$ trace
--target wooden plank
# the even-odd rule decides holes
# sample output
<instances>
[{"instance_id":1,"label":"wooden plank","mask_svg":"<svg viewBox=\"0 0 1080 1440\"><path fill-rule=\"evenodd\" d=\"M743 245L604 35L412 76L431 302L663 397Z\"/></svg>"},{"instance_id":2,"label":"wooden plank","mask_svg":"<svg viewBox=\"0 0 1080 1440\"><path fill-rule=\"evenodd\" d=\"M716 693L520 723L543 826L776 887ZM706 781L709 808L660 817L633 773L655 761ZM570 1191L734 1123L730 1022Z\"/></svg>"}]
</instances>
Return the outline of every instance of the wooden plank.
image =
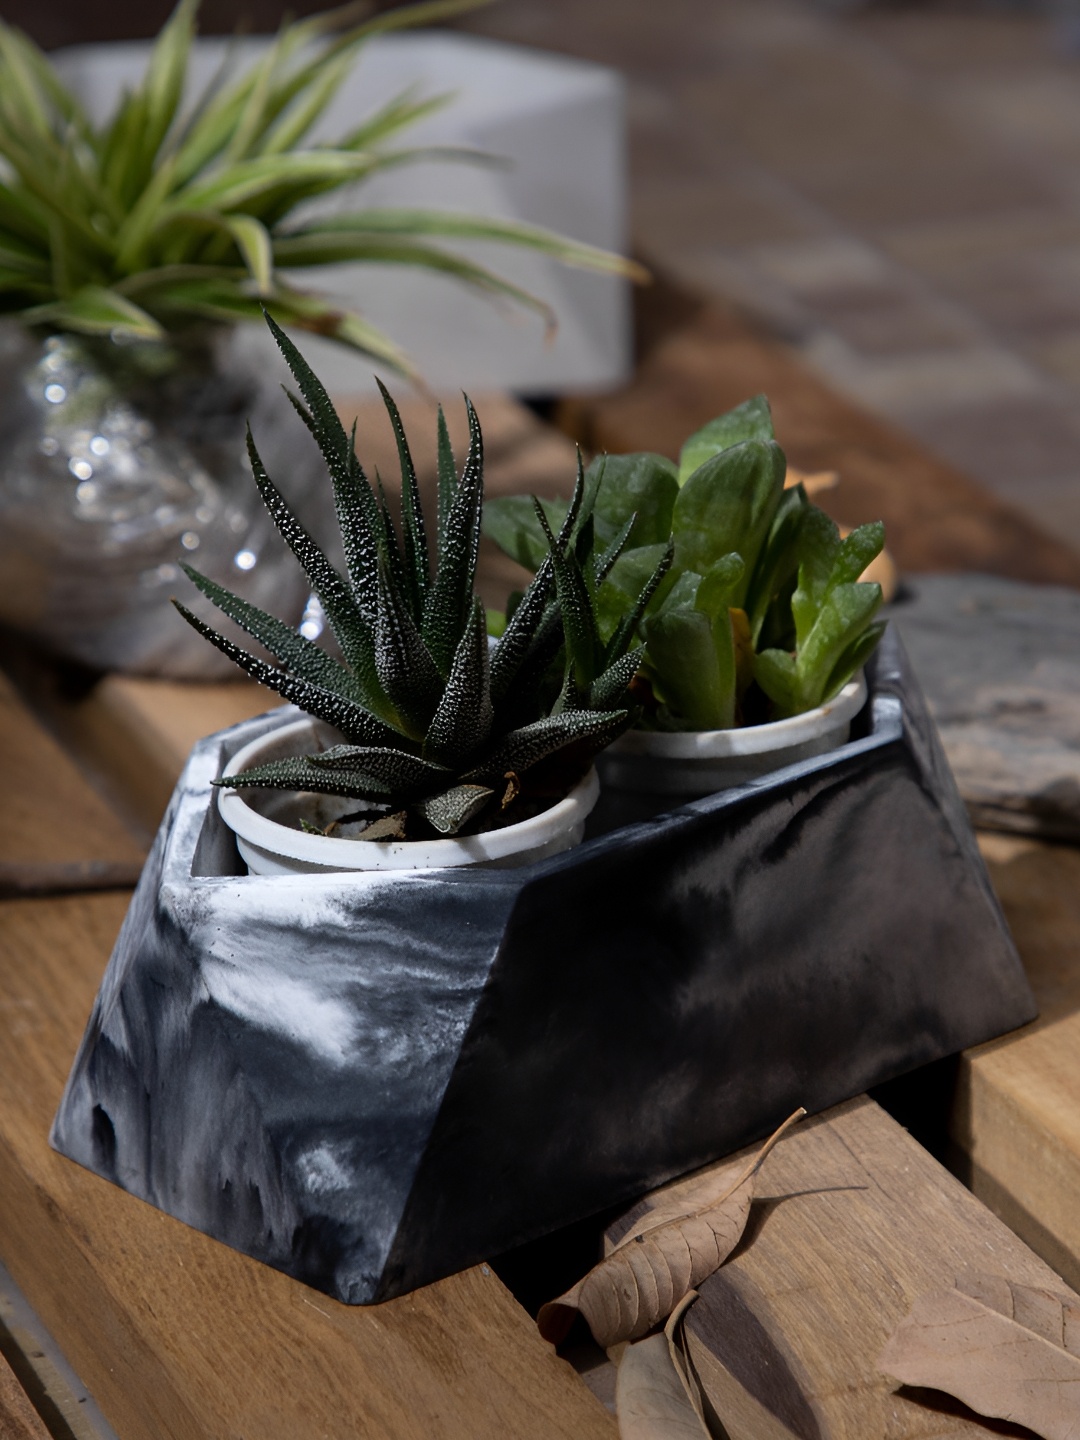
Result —
<instances>
[{"instance_id":1,"label":"wooden plank","mask_svg":"<svg viewBox=\"0 0 1080 1440\"><path fill-rule=\"evenodd\" d=\"M873 1437L950 1440L1001 1433L928 1392L902 1390L875 1367L887 1339L921 1293L949 1286L964 1269L990 1272L1018 1282L1063 1291L1059 1278L879 1107L864 1097L803 1122L771 1153L761 1172L746 1233L732 1259L704 1284L687 1320L692 1352L706 1375L702 1352L717 1355L778 1413L798 1414L801 1395L805 1423L796 1433L838 1440L868 1440ZM650 1204L681 1189L681 1181L650 1197Z\"/></svg>"},{"instance_id":2,"label":"wooden plank","mask_svg":"<svg viewBox=\"0 0 1080 1440\"><path fill-rule=\"evenodd\" d=\"M107 773L119 800L152 835L163 816L174 785L194 743L203 736L257 715L281 703L278 696L240 675L236 682L210 683L183 682L118 675L105 676L86 697L60 718L63 732L82 762Z\"/></svg>"},{"instance_id":3,"label":"wooden plank","mask_svg":"<svg viewBox=\"0 0 1080 1440\"><path fill-rule=\"evenodd\" d=\"M0 674L0 783L4 799L4 819L0 827L0 894L133 883L141 866L142 847L96 792L91 789L62 748L35 723L9 681Z\"/></svg>"},{"instance_id":4,"label":"wooden plank","mask_svg":"<svg viewBox=\"0 0 1080 1440\"><path fill-rule=\"evenodd\" d=\"M1080 850L1043 844L1024 838L984 834L980 839L993 881L1025 963L1041 1011L1039 1019L1018 1032L966 1054L961 1061L958 1088L950 1120L950 1134L958 1150L959 1171L975 1192L1075 1287L1080 1287L1080 1036Z\"/></svg>"},{"instance_id":5,"label":"wooden plank","mask_svg":"<svg viewBox=\"0 0 1080 1440\"><path fill-rule=\"evenodd\" d=\"M0 1440L49 1440L49 1434L4 1357L0 1354Z\"/></svg>"},{"instance_id":6,"label":"wooden plank","mask_svg":"<svg viewBox=\"0 0 1080 1440\"><path fill-rule=\"evenodd\" d=\"M179 1440L257 1433L267 1440L294 1440L298 1435L406 1437L612 1437L614 1422L577 1376L540 1341L527 1317L489 1267L480 1267L374 1310L349 1309L313 1292L168 1218L51 1152L45 1137L127 901L124 894L8 901L0 907L0 1202L0 1256L124 1440ZM20 818L24 844L35 844L36 811Z\"/></svg>"},{"instance_id":7,"label":"wooden plank","mask_svg":"<svg viewBox=\"0 0 1080 1440\"><path fill-rule=\"evenodd\" d=\"M615 394L562 401L556 413L561 426L590 450L653 450L675 457L683 439L710 418L760 391L772 401L778 436L793 464L806 471L837 470L842 484L816 499L838 522L851 526L878 518L885 520L889 547L901 571L976 570L1041 583L1080 585L1080 556L959 471L935 457L895 427L837 395L788 346L756 329L720 302L694 305L682 299L682 311L661 286L657 303L644 294L642 303L676 311L680 324L658 338L642 358L633 382Z\"/></svg>"}]
</instances>

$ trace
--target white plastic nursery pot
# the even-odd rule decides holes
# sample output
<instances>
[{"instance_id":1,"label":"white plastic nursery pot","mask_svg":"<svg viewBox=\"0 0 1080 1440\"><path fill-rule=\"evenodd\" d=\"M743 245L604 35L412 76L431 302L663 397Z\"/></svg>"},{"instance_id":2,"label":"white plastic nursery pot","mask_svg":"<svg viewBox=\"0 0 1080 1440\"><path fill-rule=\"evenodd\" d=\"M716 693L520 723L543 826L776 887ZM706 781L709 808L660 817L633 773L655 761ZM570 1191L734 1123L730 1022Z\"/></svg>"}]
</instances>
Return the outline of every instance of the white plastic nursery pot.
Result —
<instances>
[{"instance_id":1,"label":"white plastic nursery pot","mask_svg":"<svg viewBox=\"0 0 1080 1440\"><path fill-rule=\"evenodd\" d=\"M353 871L417 870L476 865L499 867L521 866L568 849L582 841L586 819L599 799L599 780L593 768L563 800L528 820L477 835L426 841L382 842L314 835L295 827L300 817L324 827L336 818L365 809L363 801L312 793L256 788L245 790L219 789L216 795L220 816L235 834L238 849L251 875L283 875ZM306 718L283 725L240 749L224 773L230 775L289 755L318 752L321 726Z\"/></svg>"},{"instance_id":2,"label":"white plastic nursery pot","mask_svg":"<svg viewBox=\"0 0 1080 1440\"><path fill-rule=\"evenodd\" d=\"M868 691L861 671L828 703L797 716L760 725L708 731L667 732L628 730L598 758L597 764L604 787L683 802L734 787L794 763L821 755L847 742L852 721L865 704Z\"/></svg>"}]
</instances>

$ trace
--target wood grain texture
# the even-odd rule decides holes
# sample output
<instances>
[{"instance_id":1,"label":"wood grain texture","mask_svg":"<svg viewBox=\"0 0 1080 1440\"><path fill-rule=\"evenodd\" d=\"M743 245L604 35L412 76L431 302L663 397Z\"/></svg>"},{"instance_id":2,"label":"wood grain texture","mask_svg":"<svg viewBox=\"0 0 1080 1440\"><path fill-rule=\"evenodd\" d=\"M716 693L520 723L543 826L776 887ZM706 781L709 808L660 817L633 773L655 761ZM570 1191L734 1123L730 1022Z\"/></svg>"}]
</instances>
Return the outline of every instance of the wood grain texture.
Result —
<instances>
[{"instance_id":1,"label":"wood grain texture","mask_svg":"<svg viewBox=\"0 0 1080 1440\"><path fill-rule=\"evenodd\" d=\"M49 1434L4 1357L0 1354L0 1440L49 1440Z\"/></svg>"},{"instance_id":2,"label":"wood grain texture","mask_svg":"<svg viewBox=\"0 0 1080 1440\"><path fill-rule=\"evenodd\" d=\"M0 888L24 888L33 883L35 872L54 881L66 873L72 878L91 872L95 866L114 867L122 883L131 883L131 875L141 862L142 848L94 790L84 780L72 760L34 720L8 680L0 674L0 783L4 800L3 822L0 826Z\"/></svg>"},{"instance_id":3,"label":"wood grain texture","mask_svg":"<svg viewBox=\"0 0 1080 1440\"><path fill-rule=\"evenodd\" d=\"M694 308L644 355L631 384L615 394L563 401L558 410L559 424L588 449L618 451L653 450L675 457L683 440L707 420L758 392L766 392L772 404L778 437L794 466L809 472L837 470L842 482L817 500L837 521L850 526L883 518L889 547L901 571L975 570L1041 583L1080 585L1080 556L959 471L935 457L901 431L839 396L780 341L759 331L724 305L714 302Z\"/></svg>"},{"instance_id":4,"label":"wood grain texture","mask_svg":"<svg viewBox=\"0 0 1080 1440\"><path fill-rule=\"evenodd\" d=\"M983 853L1040 1006L1040 1019L1019 1031L963 1056L949 1131L968 1168L965 1174L974 1190L1074 1286L1080 1286L1080 1022L1080 850L1004 836L981 836Z\"/></svg>"},{"instance_id":5,"label":"wood grain texture","mask_svg":"<svg viewBox=\"0 0 1080 1440\"><path fill-rule=\"evenodd\" d=\"M277 695L238 673L236 682L213 683L183 682L116 675L103 677L89 695L63 717L64 731L82 761L106 772L120 800L152 834L160 823L176 780L194 744L201 736L229 727L282 703Z\"/></svg>"},{"instance_id":6,"label":"wood grain texture","mask_svg":"<svg viewBox=\"0 0 1080 1440\"><path fill-rule=\"evenodd\" d=\"M950 1286L959 1274L975 1267L1024 1284L1062 1291L1061 1281L1046 1265L874 1103L863 1097L801 1124L770 1154L760 1173L747 1230L732 1258L700 1287L700 1297L685 1317L691 1353L707 1375L706 1354L716 1355L736 1378L801 1440L924 1440L983 1436L994 1432L933 1394L904 1391L876 1368L887 1339L920 1294Z\"/></svg>"}]
</instances>

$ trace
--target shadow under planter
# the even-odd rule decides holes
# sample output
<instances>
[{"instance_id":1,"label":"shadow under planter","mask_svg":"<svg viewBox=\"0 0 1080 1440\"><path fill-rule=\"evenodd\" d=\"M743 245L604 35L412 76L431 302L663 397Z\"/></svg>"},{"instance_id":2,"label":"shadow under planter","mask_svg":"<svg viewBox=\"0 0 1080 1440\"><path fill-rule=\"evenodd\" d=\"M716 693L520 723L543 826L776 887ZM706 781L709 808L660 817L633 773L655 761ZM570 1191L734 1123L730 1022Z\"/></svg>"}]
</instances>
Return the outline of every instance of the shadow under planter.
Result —
<instances>
[{"instance_id":1,"label":"shadow under planter","mask_svg":"<svg viewBox=\"0 0 1080 1440\"><path fill-rule=\"evenodd\" d=\"M350 1304L381 1301L625 1200L763 1135L800 1103L813 1112L1032 1019L1036 1009L927 712L892 630L868 670L870 697L860 735L832 753L654 818L592 837L572 851L520 869L247 877L212 801L211 782L241 745L296 716L291 706L200 742L183 774L115 948L55 1122L51 1141L62 1153L185 1222Z\"/></svg>"}]
</instances>

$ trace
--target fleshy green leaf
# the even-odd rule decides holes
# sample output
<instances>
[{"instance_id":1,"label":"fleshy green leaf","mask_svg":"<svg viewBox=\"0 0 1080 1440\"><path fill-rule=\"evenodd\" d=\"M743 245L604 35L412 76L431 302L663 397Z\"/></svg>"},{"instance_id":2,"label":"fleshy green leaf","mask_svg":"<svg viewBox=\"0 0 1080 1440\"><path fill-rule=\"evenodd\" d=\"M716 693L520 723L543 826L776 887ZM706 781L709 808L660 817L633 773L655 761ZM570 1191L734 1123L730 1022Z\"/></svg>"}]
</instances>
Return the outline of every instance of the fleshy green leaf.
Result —
<instances>
[{"instance_id":1,"label":"fleshy green leaf","mask_svg":"<svg viewBox=\"0 0 1080 1440\"><path fill-rule=\"evenodd\" d=\"M599 481L594 510L598 535L608 542L631 517L635 517L631 538L634 548L657 544L666 544L672 530L672 515L679 488L675 464L663 456L647 453L598 456L589 467L588 474Z\"/></svg>"},{"instance_id":2,"label":"fleshy green leaf","mask_svg":"<svg viewBox=\"0 0 1080 1440\"><path fill-rule=\"evenodd\" d=\"M681 487L702 464L725 450L749 440L772 442L775 437L769 405L765 395L758 395L711 421L686 440L681 450L677 481Z\"/></svg>"},{"instance_id":3,"label":"fleshy green leaf","mask_svg":"<svg viewBox=\"0 0 1080 1440\"><path fill-rule=\"evenodd\" d=\"M734 551L741 555L745 565L744 589L735 602L740 604L781 500L786 468L783 453L775 443L750 439L723 450L695 469L680 491L673 510L673 532L676 544L675 569L703 574L724 555Z\"/></svg>"},{"instance_id":4,"label":"fleshy green leaf","mask_svg":"<svg viewBox=\"0 0 1080 1440\"><path fill-rule=\"evenodd\" d=\"M483 513L483 533L497 544L510 558L535 573L548 555L548 545L542 526L537 518L534 498L529 496L490 497L485 503ZM565 500L540 500L551 529L561 526L569 507Z\"/></svg>"},{"instance_id":5,"label":"fleshy green leaf","mask_svg":"<svg viewBox=\"0 0 1080 1440\"><path fill-rule=\"evenodd\" d=\"M753 643L757 645L769 608L797 575L801 531L810 508L802 485L785 488L767 539L753 572L745 601Z\"/></svg>"},{"instance_id":6,"label":"fleshy green leaf","mask_svg":"<svg viewBox=\"0 0 1080 1440\"><path fill-rule=\"evenodd\" d=\"M726 684L718 660L713 628L708 616L697 609L667 609L646 619L643 628L648 651L648 672L658 699L663 702L679 729L706 730L729 728L734 722L735 695L733 684Z\"/></svg>"}]
</instances>

